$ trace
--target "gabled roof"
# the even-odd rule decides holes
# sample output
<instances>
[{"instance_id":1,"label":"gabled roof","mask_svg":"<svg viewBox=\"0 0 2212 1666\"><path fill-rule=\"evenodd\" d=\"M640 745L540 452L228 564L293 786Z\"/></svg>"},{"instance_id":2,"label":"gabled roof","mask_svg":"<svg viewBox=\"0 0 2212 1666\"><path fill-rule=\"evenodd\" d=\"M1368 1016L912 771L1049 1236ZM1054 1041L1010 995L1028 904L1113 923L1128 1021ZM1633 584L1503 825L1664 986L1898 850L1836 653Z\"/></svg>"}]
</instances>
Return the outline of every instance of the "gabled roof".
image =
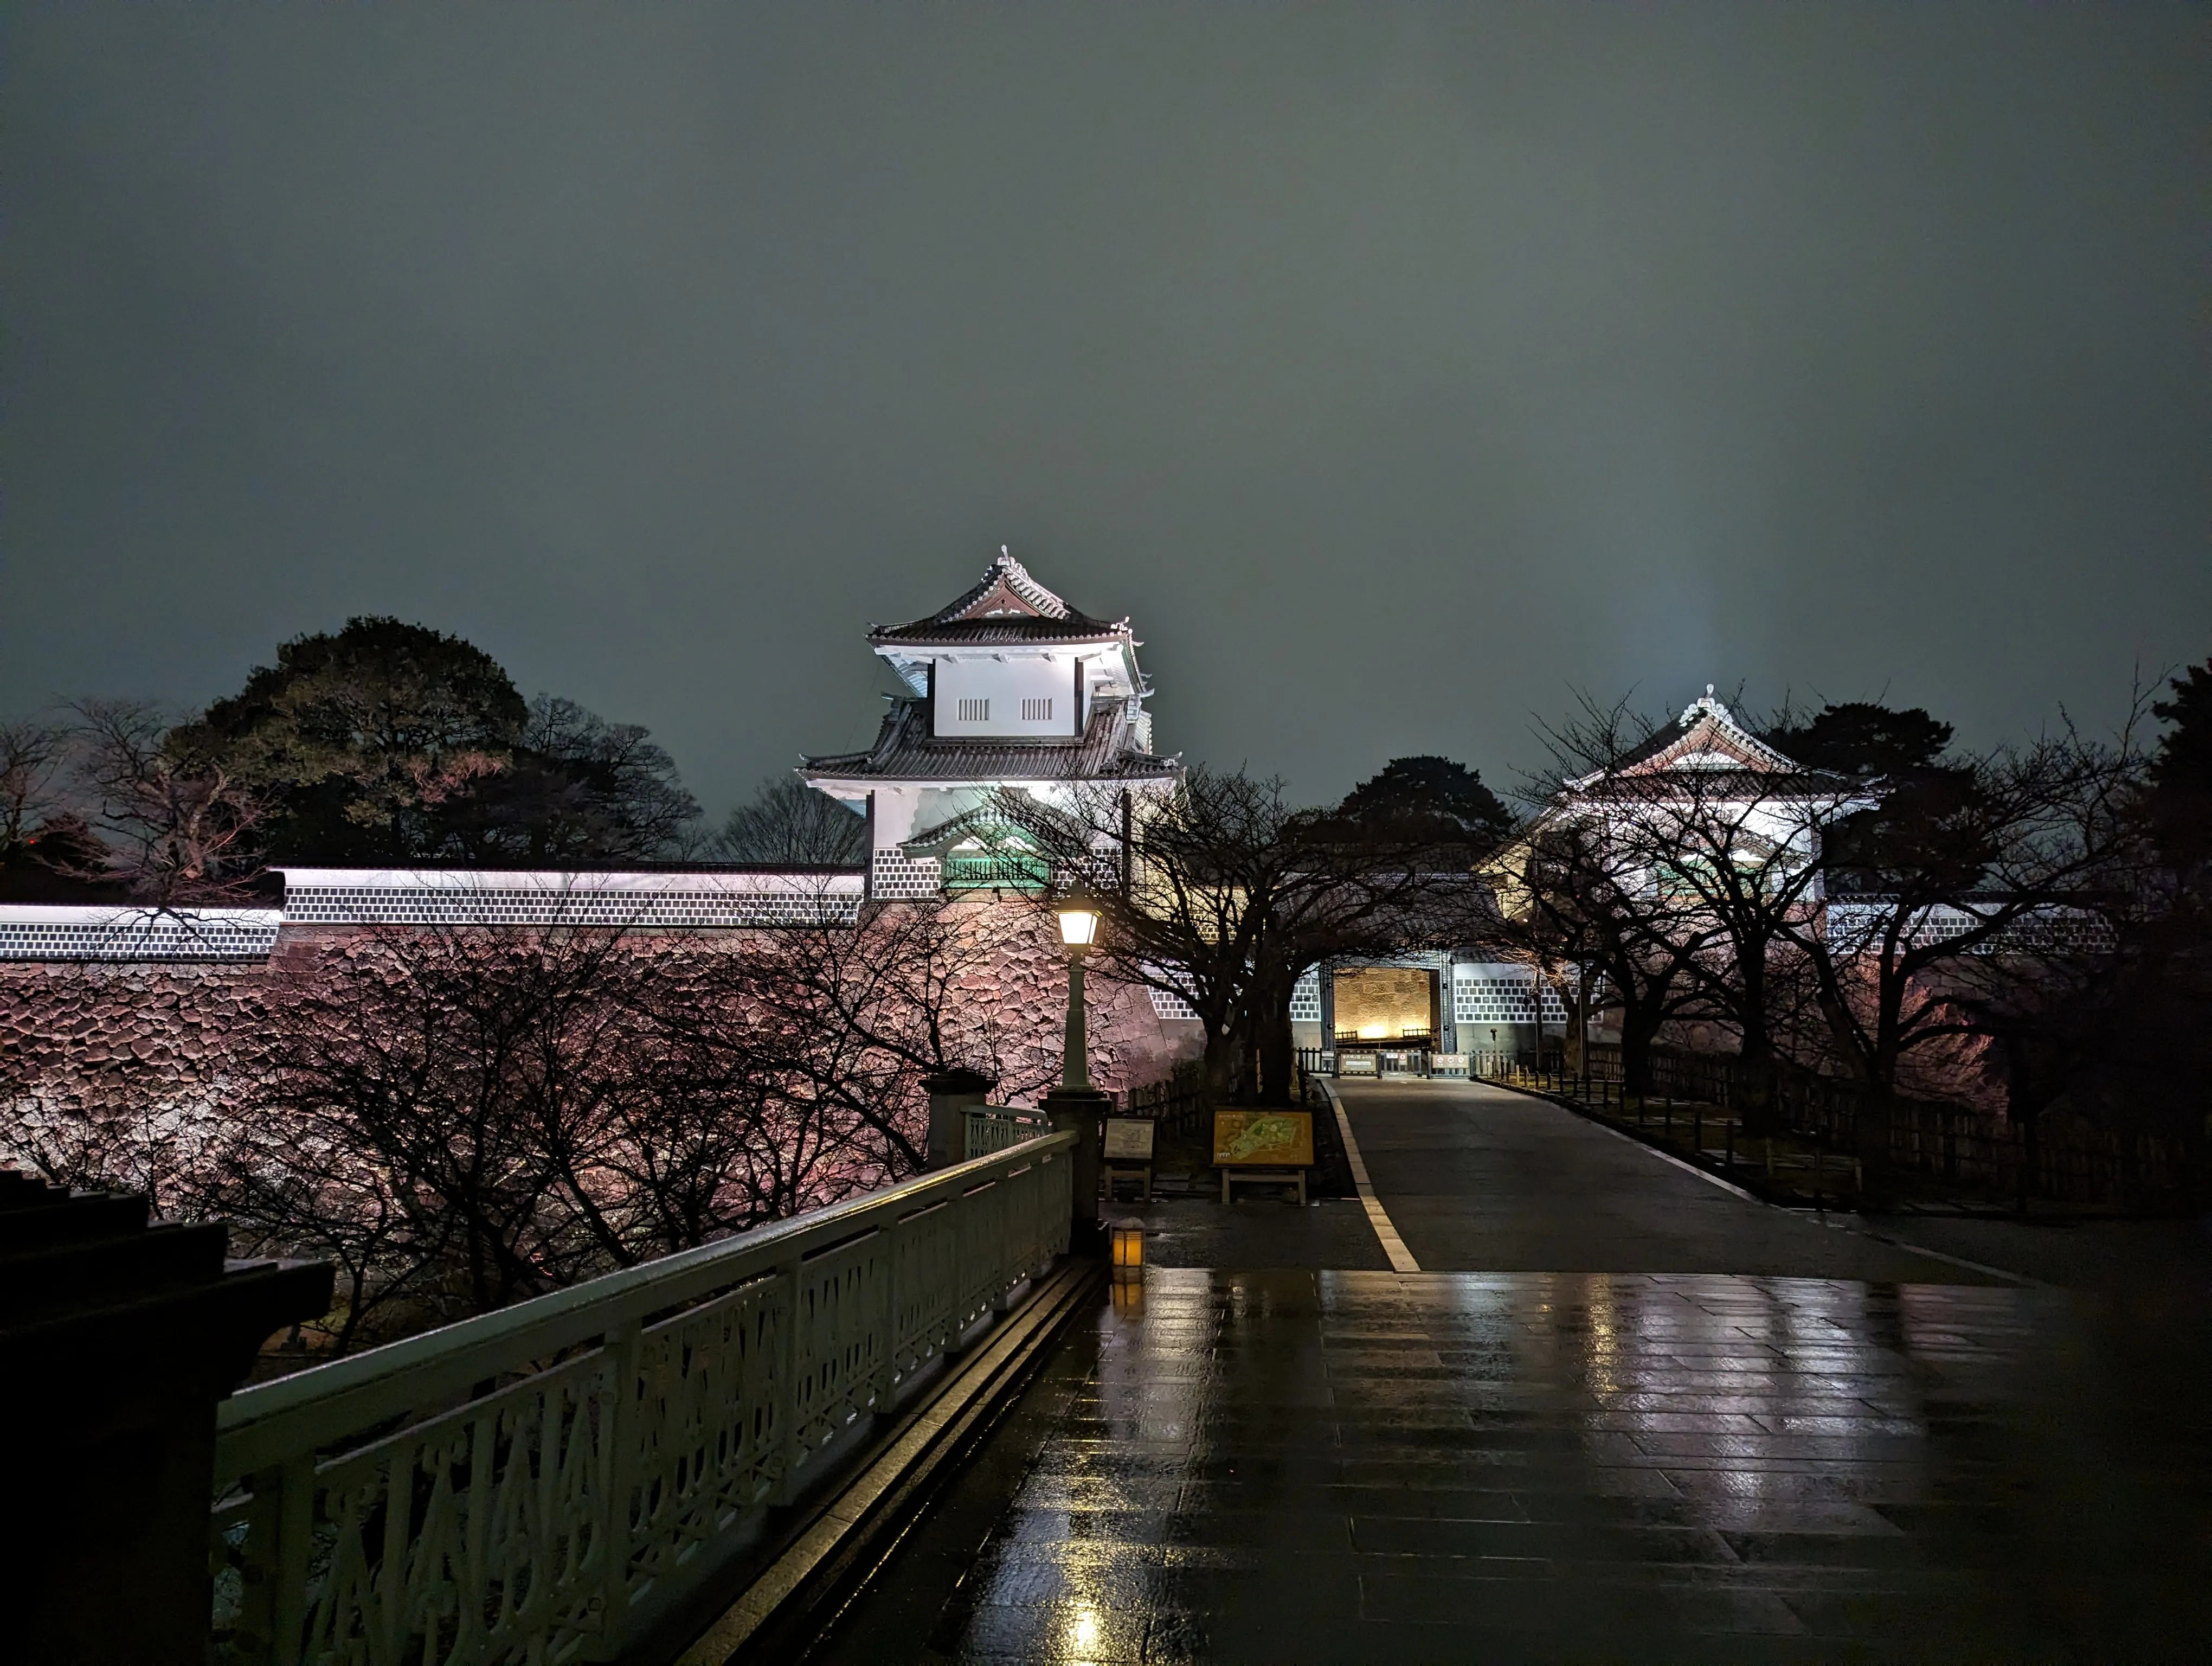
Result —
<instances>
[{"instance_id":1,"label":"gabled roof","mask_svg":"<svg viewBox=\"0 0 2212 1666\"><path fill-rule=\"evenodd\" d=\"M976 585L934 614L903 624L872 627L871 643L969 643L1001 641L1064 642L1127 638L1130 631L1127 618L1111 623L1080 613L1036 580L1005 547Z\"/></svg>"},{"instance_id":2,"label":"gabled roof","mask_svg":"<svg viewBox=\"0 0 2212 1666\"><path fill-rule=\"evenodd\" d=\"M1689 703L1674 722L1662 728L1609 769L1597 771L1568 784L1578 787L1607 775L1626 776L1645 775L1684 769L1741 769L1770 775L1802 773L1804 768L1743 728L1708 684L1705 696Z\"/></svg>"},{"instance_id":3,"label":"gabled roof","mask_svg":"<svg viewBox=\"0 0 2212 1666\"><path fill-rule=\"evenodd\" d=\"M810 781L870 779L956 781L1062 781L1171 778L1182 770L1178 761L1139 751L1132 745L1123 699L1096 700L1084 736L1036 740L997 738L943 739L930 736L926 700L902 697L885 715L876 745L866 751L805 757L800 773Z\"/></svg>"},{"instance_id":4,"label":"gabled roof","mask_svg":"<svg viewBox=\"0 0 2212 1666\"><path fill-rule=\"evenodd\" d=\"M906 840L899 848L908 856L943 856L970 840L984 849L995 850L1008 845L1034 849L1035 838L993 805L967 810Z\"/></svg>"},{"instance_id":5,"label":"gabled roof","mask_svg":"<svg viewBox=\"0 0 2212 1666\"><path fill-rule=\"evenodd\" d=\"M1662 728L1613 766L1566 782L1571 792L1585 793L1643 778L1691 772L1735 773L1759 776L1760 792L1820 796L1856 789L1848 777L1800 763L1745 729L1708 684L1704 696L1687 705L1674 722Z\"/></svg>"}]
</instances>

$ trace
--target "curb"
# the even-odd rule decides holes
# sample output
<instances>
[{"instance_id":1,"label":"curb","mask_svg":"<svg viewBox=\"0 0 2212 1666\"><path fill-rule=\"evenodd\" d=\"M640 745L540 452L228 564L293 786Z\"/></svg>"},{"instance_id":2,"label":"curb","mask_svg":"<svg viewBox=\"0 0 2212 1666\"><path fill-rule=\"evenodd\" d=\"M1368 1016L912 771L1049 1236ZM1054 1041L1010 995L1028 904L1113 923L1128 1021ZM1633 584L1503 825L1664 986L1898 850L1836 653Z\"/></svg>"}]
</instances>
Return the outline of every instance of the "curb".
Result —
<instances>
[{"instance_id":1,"label":"curb","mask_svg":"<svg viewBox=\"0 0 2212 1666\"><path fill-rule=\"evenodd\" d=\"M1650 1139L1596 1115L1569 1096L1484 1078L1481 1084L1556 1104L1598 1128L1637 1145L1665 1161L1750 1201L1792 1214L1843 1213L1850 1212L1832 1209L1817 1211L1808 1205L1802 1207L1774 1201L1728 1177L1721 1170L1670 1151Z\"/></svg>"}]
</instances>

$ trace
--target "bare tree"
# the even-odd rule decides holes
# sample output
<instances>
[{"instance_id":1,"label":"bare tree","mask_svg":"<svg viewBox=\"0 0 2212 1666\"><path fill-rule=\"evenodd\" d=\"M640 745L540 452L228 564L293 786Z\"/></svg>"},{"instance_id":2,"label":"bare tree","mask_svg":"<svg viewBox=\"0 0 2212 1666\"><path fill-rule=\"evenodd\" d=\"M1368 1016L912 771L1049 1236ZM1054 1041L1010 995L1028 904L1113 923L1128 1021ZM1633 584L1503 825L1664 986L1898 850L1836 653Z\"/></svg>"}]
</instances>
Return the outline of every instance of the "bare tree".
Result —
<instances>
[{"instance_id":1,"label":"bare tree","mask_svg":"<svg viewBox=\"0 0 2212 1666\"><path fill-rule=\"evenodd\" d=\"M866 824L838 801L790 776L763 780L752 800L732 810L710 846L714 855L728 861L781 865L796 867L859 866L866 860Z\"/></svg>"},{"instance_id":2,"label":"bare tree","mask_svg":"<svg viewBox=\"0 0 2212 1666\"><path fill-rule=\"evenodd\" d=\"M639 937L618 928L388 928L324 964L289 971L212 1194L252 1248L300 1250L336 1260L349 1298L334 1339L341 1348L412 1323L449 1320L882 1186L919 1168L927 1137L925 1076L956 1063L982 1065L1023 1084L1043 1078L1042 1061L1006 1044L973 986L1005 948L993 934L1034 924L1023 916L957 920L947 909L896 904L875 909L856 927L823 923L699 938Z\"/></svg>"},{"instance_id":3,"label":"bare tree","mask_svg":"<svg viewBox=\"0 0 2212 1666\"><path fill-rule=\"evenodd\" d=\"M1572 1028L1589 1023L1594 1009L1614 1012L1621 1038L1624 1091L1640 1095L1650 1092L1651 1048L1668 1022L1697 1009L1695 968L1714 942L1714 927L1684 907L1680 894L1652 886L1632 850L1612 841L1599 823L1565 819L1532 829L1500 884L1501 903L1510 921L1502 933L1561 994Z\"/></svg>"},{"instance_id":4,"label":"bare tree","mask_svg":"<svg viewBox=\"0 0 2212 1666\"><path fill-rule=\"evenodd\" d=\"M1338 814L1291 807L1281 780L1199 768L1188 771L1170 799L1140 811L1118 794L1090 793L1057 808L1009 793L1003 809L1044 850L1060 875L1100 880L1109 923L1100 964L1106 976L1170 992L1190 1004L1205 1028L1207 1090L1257 1103L1286 1102L1295 1073L1290 1001L1298 977L1328 957L1433 945L1462 933L1465 911L1487 899L1471 875L1470 846L1457 824L1398 817L1376 825Z\"/></svg>"},{"instance_id":5,"label":"bare tree","mask_svg":"<svg viewBox=\"0 0 2212 1666\"><path fill-rule=\"evenodd\" d=\"M0 866L11 862L28 851L35 830L66 808L62 789L68 751L67 727L33 717L0 723Z\"/></svg>"},{"instance_id":6,"label":"bare tree","mask_svg":"<svg viewBox=\"0 0 2212 1666\"><path fill-rule=\"evenodd\" d=\"M136 898L158 908L219 900L240 893L253 871L249 837L267 812L263 800L210 751L176 736L157 708L140 702L88 699L72 705L78 721L71 737L76 774L92 823L110 847L106 869L82 877L122 879Z\"/></svg>"},{"instance_id":7,"label":"bare tree","mask_svg":"<svg viewBox=\"0 0 2212 1666\"><path fill-rule=\"evenodd\" d=\"M1700 970L1709 964L1726 933L1693 888L1684 884L1674 842L1682 808L1672 777L1640 775L1632 770L1665 736L1662 727L1637 714L1626 700L1603 707L1584 694L1567 721L1539 731L1551 756L1547 768L1529 778L1524 792L1537 812L1522 838L1503 858L1500 891L1504 913L1514 921L1510 939L1558 985L1571 984L1583 1006L1590 992L1619 1018L1625 1091L1650 1091L1650 1049L1667 1023L1698 1008Z\"/></svg>"},{"instance_id":8,"label":"bare tree","mask_svg":"<svg viewBox=\"0 0 2212 1666\"><path fill-rule=\"evenodd\" d=\"M233 1185L269 1231L339 1256L362 1304L408 1296L448 1318L488 1310L634 1260L592 1171L606 1098L626 1087L632 1072L621 991L635 963L619 932L560 929L526 933L410 927L379 931L345 957L295 972L277 1004L270 1050L246 1108L247 1146L232 1164Z\"/></svg>"},{"instance_id":9,"label":"bare tree","mask_svg":"<svg viewBox=\"0 0 2212 1666\"><path fill-rule=\"evenodd\" d=\"M2055 950L2111 944L2116 900L2133 891L2116 866L2135 836L2128 812L2142 762L2131 743L2095 745L2069 730L2021 747L2001 747L1966 759L1942 775L1902 786L1838 828L1827 849L1828 905L1787 927L1793 945L1804 957L1836 1058L1866 1091L1858 1125L1862 1161L1871 1175L1884 1173L1900 1072L1910 1059L1944 1043L1990 1033L2003 1006L2021 1015L2041 1002L1985 998L1993 968L2050 979Z\"/></svg>"}]
</instances>

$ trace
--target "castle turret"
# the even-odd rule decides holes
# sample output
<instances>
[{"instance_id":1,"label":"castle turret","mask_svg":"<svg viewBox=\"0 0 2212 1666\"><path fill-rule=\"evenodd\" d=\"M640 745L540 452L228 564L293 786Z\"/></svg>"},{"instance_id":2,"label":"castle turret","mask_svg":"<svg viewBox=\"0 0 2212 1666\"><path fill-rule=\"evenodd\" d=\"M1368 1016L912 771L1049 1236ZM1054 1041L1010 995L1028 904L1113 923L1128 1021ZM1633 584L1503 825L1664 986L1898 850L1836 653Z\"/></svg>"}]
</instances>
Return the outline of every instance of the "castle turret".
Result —
<instances>
[{"instance_id":1,"label":"castle turret","mask_svg":"<svg viewBox=\"0 0 2212 1666\"><path fill-rule=\"evenodd\" d=\"M1153 754L1145 684L1127 618L1109 622L1075 611L1003 549L977 584L942 609L908 623L872 628L868 641L902 683L872 747L862 752L806 757L800 774L808 783L868 817L872 826L871 889L879 897L921 897L947 889L1039 885L1048 876L1018 831L993 812L1002 791L1019 789L1048 803L1106 788L1152 795L1170 790L1182 770L1177 761Z\"/></svg>"}]
</instances>

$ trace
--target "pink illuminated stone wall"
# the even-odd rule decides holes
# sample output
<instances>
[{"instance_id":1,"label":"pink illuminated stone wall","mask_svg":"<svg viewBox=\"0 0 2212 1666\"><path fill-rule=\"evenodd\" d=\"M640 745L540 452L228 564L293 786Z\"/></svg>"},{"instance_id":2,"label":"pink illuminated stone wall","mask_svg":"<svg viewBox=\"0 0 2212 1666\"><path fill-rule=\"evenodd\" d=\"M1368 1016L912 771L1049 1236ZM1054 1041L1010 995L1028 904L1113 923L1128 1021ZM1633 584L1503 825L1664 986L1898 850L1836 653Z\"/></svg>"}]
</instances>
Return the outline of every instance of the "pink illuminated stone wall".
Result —
<instances>
[{"instance_id":1,"label":"pink illuminated stone wall","mask_svg":"<svg viewBox=\"0 0 2212 1666\"><path fill-rule=\"evenodd\" d=\"M287 925L269 962L216 964L0 962L0 1164L21 1154L6 1149L8 1118L35 1103L46 1115L143 1123L137 1141L148 1153L144 1172L113 1177L161 1192L163 1164L189 1163L191 1149L222 1122L229 1082L251 1073L289 979L315 978L318 968L360 952L373 941L372 927ZM1005 1085L996 1099L1026 1104L1058 1077L1066 988L1066 962L1047 925L984 903L962 905L968 923L992 945L955 982L959 1009L987 1036L989 1051ZM1158 1019L1145 991L1092 977L1090 986L1093 1079L1114 1091L1158 1079L1200 1045L1196 1024ZM714 946L741 947L749 933L734 931L637 935L640 954Z\"/></svg>"}]
</instances>

